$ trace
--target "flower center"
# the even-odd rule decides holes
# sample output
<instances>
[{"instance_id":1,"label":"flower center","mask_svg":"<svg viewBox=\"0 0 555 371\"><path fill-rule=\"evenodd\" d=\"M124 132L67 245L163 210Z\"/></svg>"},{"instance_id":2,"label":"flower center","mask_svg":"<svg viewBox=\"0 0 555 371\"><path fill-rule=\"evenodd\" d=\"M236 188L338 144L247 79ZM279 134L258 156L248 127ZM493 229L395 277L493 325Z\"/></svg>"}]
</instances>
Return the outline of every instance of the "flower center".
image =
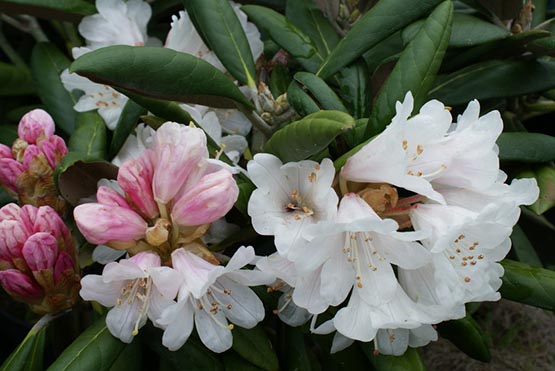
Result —
<instances>
[{"instance_id":1,"label":"flower center","mask_svg":"<svg viewBox=\"0 0 555 371\"><path fill-rule=\"evenodd\" d=\"M303 198L300 196L298 191L296 189L291 193L289 201L285 206L285 211L294 214L294 220L300 220L304 217L309 217L314 215L314 211L307 203L303 202Z\"/></svg>"},{"instance_id":2,"label":"flower center","mask_svg":"<svg viewBox=\"0 0 555 371\"><path fill-rule=\"evenodd\" d=\"M232 324L224 325L216 315L225 307L227 310L231 310L233 306L231 303L226 304L219 300L217 296L213 293L216 292L222 295L231 295L232 291L224 288L220 288L215 285L211 285L206 294L199 299L196 299L197 303L197 308L200 310L204 310L216 324L220 327L228 329L233 331L234 325Z\"/></svg>"},{"instance_id":3,"label":"flower center","mask_svg":"<svg viewBox=\"0 0 555 371\"><path fill-rule=\"evenodd\" d=\"M478 241L470 242L468 238L464 234L460 234L453 242L448 249L444 250L446 255L456 270L464 275L463 282L468 283L472 280L466 273L472 267L476 266L479 261L484 259L484 255L478 253L474 250L480 245Z\"/></svg>"},{"instance_id":4,"label":"flower center","mask_svg":"<svg viewBox=\"0 0 555 371\"><path fill-rule=\"evenodd\" d=\"M378 261L384 261L385 259L378 251L372 243L373 239L370 233L364 232L347 232L345 239L345 246L342 251L346 255L347 259L354 267L356 274L355 278L357 287L362 288L363 287L362 272L363 269L368 269L372 272L376 272L378 269Z\"/></svg>"},{"instance_id":5,"label":"flower center","mask_svg":"<svg viewBox=\"0 0 555 371\"><path fill-rule=\"evenodd\" d=\"M138 309L139 314L132 333L134 337L138 334L138 330L141 323L147 316L150 302L150 296L152 288L152 279L149 277L145 277L133 280L130 280L122 287L119 298L117 300L116 306L120 306L127 305L134 306L136 301L138 301Z\"/></svg>"}]
</instances>

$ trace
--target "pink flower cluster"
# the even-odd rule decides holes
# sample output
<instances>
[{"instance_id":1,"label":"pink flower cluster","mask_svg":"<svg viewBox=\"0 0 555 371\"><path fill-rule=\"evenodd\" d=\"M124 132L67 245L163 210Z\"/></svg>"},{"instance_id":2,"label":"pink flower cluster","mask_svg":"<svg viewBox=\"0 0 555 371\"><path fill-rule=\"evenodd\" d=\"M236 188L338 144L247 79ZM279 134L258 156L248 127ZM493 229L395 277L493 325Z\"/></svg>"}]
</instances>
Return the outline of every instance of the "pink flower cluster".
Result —
<instances>
[{"instance_id":1,"label":"pink flower cluster","mask_svg":"<svg viewBox=\"0 0 555 371\"><path fill-rule=\"evenodd\" d=\"M39 314L54 313L70 307L77 301L79 288L79 277L76 259L76 253L71 235L63 221L54 209L48 206L37 207L29 205L20 207L12 203L0 208L0 283L7 292L15 299L29 304L32 310Z\"/></svg>"},{"instance_id":2,"label":"pink flower cluster","mask_svg":"<svg viewBox=\"0 0 555 371\"><path fill-rule=\"evenodd\" d=\"M66 203L57 195L53 180L53 171L68 151L63 139L54 134L55 126L53 119L48 113L40 109L35 109L24 115L20 121L18 128L19 137L13 144L11 148L0 143L0 184L10 196L17 198L20 204L29 204L37 206L50 205L59 212L63 212Z\"/></svg>"}]
</instances>

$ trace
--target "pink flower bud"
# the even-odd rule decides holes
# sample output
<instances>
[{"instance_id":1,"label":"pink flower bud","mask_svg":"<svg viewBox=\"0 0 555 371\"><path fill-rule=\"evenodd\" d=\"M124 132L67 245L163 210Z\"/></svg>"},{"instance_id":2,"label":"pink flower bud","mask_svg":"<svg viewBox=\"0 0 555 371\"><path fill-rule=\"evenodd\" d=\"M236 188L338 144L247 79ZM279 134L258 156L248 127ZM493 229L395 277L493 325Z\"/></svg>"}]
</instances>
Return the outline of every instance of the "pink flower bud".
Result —
<instances>
[{"instance_id":1,"label":"pink flower bud","mask_svg":"<svg viewBox=\"0 0 555 371\"><path fill-rule=\"evenodd\" d=\"M154 168L153 187L153 191L155 200L161 203L166 204L177 194L187 179L190 173L202 165L204 159L208 158L208 152L206 144L206 137L204 133L201 129L191 127L172 122L167 122L160 127L157 131L154 139L153 148L156 160Z\"/></svg>"},{"instance_id":2,"label":"pink flower bud","mask_svg":"<svg viewBox=\"0 0 555 371\"><path fill-rule=\"evenodd\" d=\"M42 290L40 287L31 277L15 269L8 269L6 270L0 271L0 283L9 294L29 299L40 298L43 294Z\"/></svg>"},{"instance_id":3,"label":"pink flower bud","mask_svg":"<svg viewBox=\"0 0 555 371\"><path fill-rule=\"evenodd\" d=\"M153 195L152 186L152 181L154 170L152 159L153 152L147 149L140 158L127 161L120 167L117 178L118 183L128 196L133 204L141 211L143 215L150 219L154 219L159 213L157 205Z\"/></svg>"},{"instance_id":4,"label":"pink flower bud","mask_svg":"<svg viewBox=\"0 0 555 371\"><path fill-rule=\"evenodd\" d=\"M11 148L3 144L0 144L0 158L9 158L13 159L12 151Z\"/></svg>"},{"instance_id":5,"label":"pink flower bud","mask_svg":"<svg viewBox=\"0 0 555 371\"><path fill-rule=\"evenodd\" d=\"M57 239L49 233L43 232L39 232L29 237L22 248L22 254L27 264L32 271L37 271L51 269L54 267L58 253Z\"/></svg>"},{"instance_id":6,"label":"pink flower bud","mask_svg":"<svg viewBox=\"0 0 555 371\"><path fill-rule=\"evenodd\" d=\"M142 239L148 226L141 216L132 210L117 206L98 204L100 203L90 203L77 206L74 210L74 217L78 227L81 232L88 241L94 244L105 244L111 241L129 241Z\"/></svg>"},{"instance_id":7,"label":"pink flower bud","mask_svg":"<svg viewBox=\"0 0 555 371\"><path fill-rule=\"evenodd\" d=\"M31 144L35 144L41 135L47 138L53 135L55 130L55 125L51 116L45 111L41 109L36 109L29 112L23 116L19 123L18 130L18 134L20 138Z\"/></svg>"},{"instance_id":8,"label":"pink flower bud","mask_svg":"<svg viewBox=\"0 0 555 371\"><path fill-rule=\"evenodd\" d=\"M15 220L4 220L0 222L0 245L1 255L5 257L10 257L13 259L22 257L21 250L29 235L29 234L22 224Z\"/></svg>"},{"instance_id":9,"label":"pink flower bud","mask_svg":"<svg viewBox=\"0 0 555 371\"><path fill-rule=\"evenodd\" d=\"M71 256L67 253L62 251L59 254L55 264L54 273L54 279L56 284L62 275L66 272L74 272L74 261Z\"/></svg>"},{"instance_id":10,"label":"pink flower bud","mask_svg":"<svg viewBox=\"0 0 555 371\"><path fill-rule=\"evenodd\" d=\"M13 159L9 158L0 158L0 183L8 188L13 191L17 193L16 181L20 174L25 171L25 167L20 163Z\"/></svg>"},{"instance_id":11,"label":"pink flower bud","mask_svg":"<svg viewBox=\"0 0 555 371\"><path fill-rule=\"evenodd\" d=\"M42 206L36 209L38 210L35 217L34 228L33 227L34 232L46 232L53 235L56 239L58 238L67 236L69 233L65 224L59 215L52 207L48 206Z\"/></svg>"},{"instance_id":12,"label":"pink flower bud","mask_svg":"<svg viewBox=\"0 0 555 371\"><path fill-rule=\"evenodd\" d=\"M43 156L43 155L38 146L34 145L30 145L25 148L25 150L23 156L23 166L27 169L28 169L32 166L32 162L39 156Z\"/></svg>"},{"instance_id":13,"label":"pink flower bud","mask_svg":"<svg viewBox=\"0 0 555 371\"><path fill-rule=\"evenodd\" d=\"M224 216L233 206L238 197L239 191L231 173L225 169L220 170L203 176L195 186L185 192L174 204L171 215L173 221L179 225L188 226L200 225L210 223Z\"/></svg>"},{"instance_id":14,"label":"pink flower bud","mask_svg":"<svg viewBox=\"0 0 555 371\"><path fill-rule=\"evenodd\" d=\"M98 202L105 205L119 206L124 208L131 209L125 198L115 190L106 186L100 186L97 191L96 197Z\"/></svg>"},{"instance_id":15,"label":"pink flower bud","mask_svg":"<svg viewBox=\"0 0 555 371\"><path fill-rule=\"evenodd\" d=\"M53 169L60 163L63 158L68 152L66 144L62 138L56 135L53 135L48 138L44 140L39 143L39 147L44 154L50 165Z\"/></svg>"}]
</instances>

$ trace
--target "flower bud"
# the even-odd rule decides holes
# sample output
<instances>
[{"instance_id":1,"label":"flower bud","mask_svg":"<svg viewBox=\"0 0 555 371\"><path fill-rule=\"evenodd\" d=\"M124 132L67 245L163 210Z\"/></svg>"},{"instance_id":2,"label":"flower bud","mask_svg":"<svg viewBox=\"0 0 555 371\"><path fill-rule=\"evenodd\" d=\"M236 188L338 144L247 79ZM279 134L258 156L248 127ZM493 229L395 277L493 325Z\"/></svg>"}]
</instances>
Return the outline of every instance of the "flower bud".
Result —
<instances>
[{"instance_id":1,"label":"flower bud","mask_svg":"<svg viewBox=\"0 0 555 371\"><path fill-rule=\"evenodd\" d=\"M27 264L32 271L37 271L51 269L54 267L58 253L57 241L55 237L48 233L44 232L40 232L34 234L27 239L22 249L23 256Z\"/></svg>"},{"instance_id":2,"label":"flower bud","mask_svg":"<svg viewBox=\"0 0 555 371\"><path fill-rule=\"evenodd\" d=\"M39 142L39 148L43 153L53 170L58 164L60 164L63 158L68 152L67 146L62 138L56 135L52 135L46 139Z\"/></svg>"},{"instance_id":3,"label":"flower bud","mask_svg":"<svg viewBox=\"0 0 555 371\"><path fill-rule=\"evenodd\" d=\"M47 138L54 134L55 126L53 119L47 112L41 109L36 109L29 112L23 116L19 123L18 130L18 136L22 139L31 144L36 144L40 137Z\"/></svg>"},{"instance_id":4,"label":"flower bud","mask_svg":"<svg viewBox=\"0 0 555 371\"><path fill-rule=\"evenodd\" d=\"M8 269L6 270L0 271L0 283L3 287L10 295L24 299L35 299L40 298L43 294L43 292L39 285L29 276L15 269Z\"/></svg>"},{"instance_id":5,"label":"flower bud","mask_svg":"<svg viewBox=\"0 0 555 371\"><path fill-rule=\"evenodd\" d=\"M100 186L97 191L96 197L98 202L105 205L119 206L124 208L131 209L125 198L115 190L106 186Z\"/></svg>"},{"instance_id":6,"label":"flower bud","mask_svg":"<svg viewBox=\"0 0 555 371\"><path fill-rule=\"evenodd\" d=\"M13 159L12 152L11 148L5 145L0 143L0 158L8 158Z\"/></svg>"},{"instance_id":7,"label":"flower bud","mask_svg":"<svg viewBox=\"0 0 555 371\"><path fill-rule=\"evenodd\" d=\"M55 283L58 283L64 275L67 276L73 273L75 267L75 263L72 257L66 252L62 251L59 254L55 264L54 273L54 279Z\"/></svg>"},{"instance_id":8,"label":"flower bud","mask_svg":"<svg viewBox=\"0 0 555 371\"><path fill-rule=\"evenodd\" d=\"M20 163L13 159L9 158L0 158L0 184L8 189L8 190L17 194L18 190L16 185L17 179L25 170L25 167Z\"/></svg>"},{"instance_id":9,"label":"flower bud","mask_svg":"<svg viewBox=\"0 0 555 371\"><path fill-rule=\"evenodd\" d=\"M46 232L53 235L57 239L61 237L63 238L69 235L69 231L63 221L59 215L52 207L47 206L43 206L38 208L33 208L37 211L34 220L34 225L33 227L35 232Z\"/></svg>"},{"instance_id":10,"label":"flower bud","mask_svg":"<svg viewBox=\"0 0 555 371\"><path fill-rule=\"evenodd\" d=\"M132 210L118 206L106 205L95 203L90 203L77 206L74 210L74 217L78 227L81 232L88 241L94 244L107 244L112 241L119 241L123 242L137 240L143 238L148 226L141 216Z\"/></svg>"},{"instance_id":11,"label":"flower bud","mask_svg":"<svg viewBox=\"0 0 555 371\"><path fill-rule=\"evenodd\" d=\"M171 215L174 222L182 226L189 226L200 225L210 223L224 216L231 209L238 197L239 191L231 173L227 169L222 169L216 172L204 175L196 185L184 193L174 204Z\"/></svg>"},{"instance_id":12,"label":"flower bud","mask_svg":"<svg viewBox=\"0 0 555 371\"><path fill-rule=\"evenodd\" d=\"M5 257L9 257L12 259L21 258L22 256L21 250L25 242L29 235L28 231L16 220L4 220L0 222L0 245L1 255Z\"/></svg>"}]
</instances>

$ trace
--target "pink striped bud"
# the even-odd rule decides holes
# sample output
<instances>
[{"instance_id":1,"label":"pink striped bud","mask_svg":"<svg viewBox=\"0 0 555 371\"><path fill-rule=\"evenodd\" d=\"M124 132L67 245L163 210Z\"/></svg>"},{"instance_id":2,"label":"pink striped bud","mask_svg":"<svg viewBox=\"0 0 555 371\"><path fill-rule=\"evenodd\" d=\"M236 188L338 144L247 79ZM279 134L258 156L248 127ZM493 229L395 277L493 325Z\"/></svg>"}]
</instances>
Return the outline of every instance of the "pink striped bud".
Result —
<instances>
[{"instance_id":1,"label":"pink striped bud","mask_svg":"<svg viewBox=\"0 0 555 371\"><path fill-rule=\"evenodd\" d=\"M53 169L61 162L63 158L68 152L66 144L62 138L56 135L53 135L44 140L40 141L39 146L50 165Z\"/></svg>"},{"instance_id":2,"label":"pink striped bud","mask_svg":"<svg viewBox=\"0 0 555 371\"><path fill-rule=\"evenodd\" d=\"M120 242L124 242L138 240L144 237L146 230L148 226L142 217L132 210L117 206L98 204L100 203L90 203L77 206L74 210L74 217L78 227L81 232L88 241L94 244L106 244L113 241Z\"/></svg>"},{"instance_id":3,"label":"pink striped bud","mask_svg":"<svg viewBox=\"0 0 555 371\"><path fill-rule=\"evenodd\" d=\"M200 166L202 166L204 159L208 158L208 152L206 144L206 137L203 131L200 129L182 125L172 122L167 122L158 129L155 136L153 146L156 161L154 166L153 191L155 200L161 203L166 204L177 194L191 173Z\"/></svg>"},{"instance_id":4,"label":"pink striped bud","mask_svg":"<svg viewBox=\"0 0 555 371\"><path fill-rule=\"evenodd\" d=\"M44 159L43 155L38 146L34 145L30 145L26 147L26 148L23 155L23 166L27 169L28 169L32 166L32 162L36 160L36 158L40 156Z\"/></svg>"},{"instance_id":5,"label":"pink striped bud","mask_svg":"<svg viewBox=\"0 0 555 371\"><path fill-rule=\"evenodd\" d=\"M75 264L73 258L67 253L62 251L59 254L55 264L54 273L54 280L57 284L61 277L66 276L73 273Z\"/></svg>"},{"instance_id":6,"label":"pink striped bud","mask_svg":"<svg viewBox=\"0 0 555 371\"><path fill-rule=\"evenodd\" d=\"M4 220L0 222L0 246L1 256L5 257L9 257L12 259L21 258L22 256L21 250L29 235L28 231L16 220Z\"/></svg>"},{"instance_id":7,"label":"pink striped bud","mask_svg":"<svg viewBox=\"0 0 555 371\"><path fill-rule=\"evenodd\" d=\"M34 226L34 232L46 232L53 235L56 239L67 236L69 233L67 227L59 215L52 207L48 206L43 206L36 208L37 212L35 217Z\"/></svg>"},{"instance_id":8,"label":"pink striped bud","mask_svg":"<svg viewBox=\"0 0 555 371\"><path fill-rule=\"evenodd\" d=\"M115 190L106 186L100 186L97 191L96 197L98 202L105 205L119 206L124 208L131 209L125 198Z\"/></svg>"},{"instance_id":9,"label":"pink striped bud","mask_svg":"<svg viewBox=\"0 0 555 371\"><path fill-rule=\"evenodd\" d=\"M50 234L45 232L40 232L34 234L27 239L22 249L23 256L27 264L32 271L39 271L53 268L58 254L58 244L56 238Z\"/></svg>"},{"instance_id":10,"label":"pink striped bud","mask_svg":"<svg viewBox=\"0 0 555 371\"><path fill-rule=\"evenodd\" d=\"M0 158L9 158L13 159L12 151L11 148L5 145L0 143Z\"/></svg>"},{"instance_id":11,"label":"pink striped bud","mask_svg":"<svg viewBox=\"0 0 555 371\"><path fill-rule=\"evenodd\" d=\"M133 204L139 209L144 216L150 219L154 219L159 213L158 207L154 199L152 187L152 181L154 172L153 161L152 163L153 152L147 149L139 158L130 160L123 163L118 172L117 181L120 186L128 196Z\"/></svg>"},{"instance_id":12,"label":"pink striped bud","mask_svg":"<svg viewBox=\"0 0 555 371\"><path fill-rule=\"evenodd\" d=\"M233 206L238 197L239 191L231 173L227 169L222 169L216 172L204 175L196 185L185 192L174 204L171 215L173 221L179 225L186 226L192 226L210 223L224 216Z\"/></svg>"},{"instance_id":13,"label":"pink striped bud","mask_svg":"<svg viewBox=\"0 0 555 371\"><path fill-rule=\"evenodd\" d=\"M16 187L17 178L25 171L25 167L20 163L13 159L9 158L0 158L0 184L6 187L17 194L17 185Z\"/></svg>"},{"instance_id":14,"label":"pink striped bud","mask_svg":"<svg viewBox=\"0 0 555 371\"><path fill-rule=\"evenodd\" d=\"M23 116L19 123L18 130L18 136L22 139L31 144L36 144L38 140L41 136L47 138L53 135L55 130L55 125L51 116L45 111L41 109L36 109L29 112Z\"/></svg>"},{"instance_id":15,"label":"pink striped bud","mask_svg":"<svg viewBox=\"0 0 555 371\"><path fill-rule=\"evenodd\" d=\"M26 299L33 299L40 298L43 294L41 287L29 276L15 269L9 269L0 271L0 283L3 287L10 295Z\"/></svg>"}]
</instances>

